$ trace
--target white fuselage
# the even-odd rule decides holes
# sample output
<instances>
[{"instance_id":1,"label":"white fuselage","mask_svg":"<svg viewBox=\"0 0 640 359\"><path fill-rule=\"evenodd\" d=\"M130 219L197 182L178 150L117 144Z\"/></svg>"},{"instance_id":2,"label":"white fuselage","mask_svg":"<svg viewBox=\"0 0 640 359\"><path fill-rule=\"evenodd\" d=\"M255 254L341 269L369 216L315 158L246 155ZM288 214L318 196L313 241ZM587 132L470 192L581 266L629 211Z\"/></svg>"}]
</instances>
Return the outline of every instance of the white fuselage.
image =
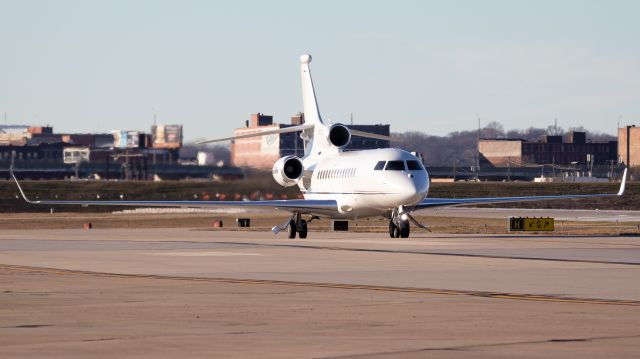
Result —
<instances>
[{"instance_id":1,"label":"white fuselage","mask_svg":"<svg viewBox=\"0 0 640 359\"><path fill-rule=\"evenodd\" d=\"M426 197L429 187L429 177L420 160L410 153L399 149L376 149L370 150L340 152L321 157L314 166L309 166L308 171L301 182L300 187L306 199L325 199L336 200L338 205L338 212L330 216L336 218L354 219L366 217L383 216L388 217L391 212L401 206L411 206L420 202Z\"/></svg>"}]
</instances>

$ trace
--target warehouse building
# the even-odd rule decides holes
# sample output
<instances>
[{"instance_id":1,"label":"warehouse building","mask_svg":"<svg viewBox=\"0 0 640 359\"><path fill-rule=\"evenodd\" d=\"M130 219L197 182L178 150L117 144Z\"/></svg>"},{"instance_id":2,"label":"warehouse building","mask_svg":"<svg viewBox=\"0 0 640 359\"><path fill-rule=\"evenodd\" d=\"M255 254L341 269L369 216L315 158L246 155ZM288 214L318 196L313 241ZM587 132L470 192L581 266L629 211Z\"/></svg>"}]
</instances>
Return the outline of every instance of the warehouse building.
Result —
<instances>
[{"instance_id":1,"label":"warehouse building","mask_svg":"<svg viewBox=\"0 0 640 359\"><path fill-rule=\"evenodd\" d=\"M612 161L617 162L617 154L618 146L617 141L599 142L591 142L587 140L585 132L576 132L567 134L567 140L563 142L563 136L542 136L538 142L531 142L520 139L481 139L478 144L478 149L480 156L480 164L490 165L496 167L520 166L550 164L563 165L602 165L611 164Z\"/></svg>"}]
</instances>

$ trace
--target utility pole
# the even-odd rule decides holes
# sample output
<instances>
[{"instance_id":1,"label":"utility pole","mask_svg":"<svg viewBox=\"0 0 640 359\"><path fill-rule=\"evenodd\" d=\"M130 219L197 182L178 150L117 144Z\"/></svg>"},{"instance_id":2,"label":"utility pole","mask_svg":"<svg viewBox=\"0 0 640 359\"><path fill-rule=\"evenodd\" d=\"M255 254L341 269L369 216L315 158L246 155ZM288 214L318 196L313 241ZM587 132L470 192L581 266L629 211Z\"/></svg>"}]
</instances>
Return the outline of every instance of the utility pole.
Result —
<instances>
[{"instance_id":1,"label":"utility pole","mask_svg":"<svg viewBox=\"0 0 640 359\"><path fill-rule=\"evenodd\" d=\"M453 159L453 182L455 182L456 178L456 165L457 159L455 156Z\"/></svg>"},{"instance_id":2,"label":"utility pole","mask_svg":"<svg viewBox=\"0 0 640 359\"><path fill-rule=\"evenodd\" d=\"M477 181L479 180L479 174L480 164L479 166L480 160L480 151L479 147L481 136L481 120L479 115L476 111L476 114L478 122L477 145L477 149L476 162L474 172L474 180Z\"/></svg>"},{"instance_id":3,"label":"utility pole","mask_svg":"<svg viewBox=\"0 0 640 359\"><path fill-rule=\"evenodd\" d=\"M616 158L618 163L620 163L620 153L619 149L620 139L619 133L620 135L619 129L620 131L620 123L622 118L622 114L620 114L618 119L616 132L617 138L617 147L616 151L617 155Z\"/></svg>"}]
</instances>

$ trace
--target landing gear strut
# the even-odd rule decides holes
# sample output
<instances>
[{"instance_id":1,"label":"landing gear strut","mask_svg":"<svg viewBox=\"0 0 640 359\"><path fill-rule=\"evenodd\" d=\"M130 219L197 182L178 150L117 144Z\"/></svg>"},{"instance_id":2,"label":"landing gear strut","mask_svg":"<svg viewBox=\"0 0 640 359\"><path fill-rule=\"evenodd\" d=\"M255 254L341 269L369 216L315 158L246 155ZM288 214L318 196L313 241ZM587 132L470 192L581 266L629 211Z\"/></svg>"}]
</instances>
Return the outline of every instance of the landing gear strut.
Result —
<instances>
[{"instance_id":1,"label":"landing gear strut","mask_svg":"<svg viewBox=\"0 0 640 359\"><path fill-rule=\"evenodd\" d=\"M393 211L389 224L389 234L391 238L408 238L410 234L410 225L409 221L410 219L409 215L401 212L402 208L400 208Z\"/></svg>"},{"instance_id":2,"label":"landing gear strut","mask_svg":"<svg viewBox=\"0 0 640 359\"><path fill-rule=\"evenodd\" d=\"M301 214L296 212L292 218L289 223L288 228L288 237L293 240L296 236L296 232L298 234L299 238L303 239L307 238L308 231L307 228L307 221L301 218Z\"/></svg>"}]
</instances>

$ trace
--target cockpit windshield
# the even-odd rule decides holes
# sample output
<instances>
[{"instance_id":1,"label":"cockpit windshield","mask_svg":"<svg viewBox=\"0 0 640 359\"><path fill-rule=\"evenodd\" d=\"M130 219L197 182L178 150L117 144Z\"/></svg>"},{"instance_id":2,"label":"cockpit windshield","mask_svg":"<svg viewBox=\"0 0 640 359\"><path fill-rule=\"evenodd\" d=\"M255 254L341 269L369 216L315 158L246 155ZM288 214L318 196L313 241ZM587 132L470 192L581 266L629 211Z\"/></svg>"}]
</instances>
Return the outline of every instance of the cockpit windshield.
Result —
<instances>
[{"instance_id":1,"label":"cockpit windshield","mask_svg":"<svg viewBox=\"0 0 640 359\"><path fill-rule=\"evenodd\" d=\"M378 161L373 169L376 171L386 170L393 171L402 171L406 170L413 171L418 171L425 170L423 165L419 161L413 160L407 160L405 168L405 161L396 160L394 161Z\"/></svg>"},{"instance_id":2,"label":"cockpit windshield","mask_svg":"<svg viewBox=\"0 0 640 359\"><path fill-rule=\"evenodd\" d=\"M424 170L424 168L420 162L415 160L408 160L407 162L407 166L408 170L412 171L417 170Z\"/></svg>"},{"instance_id":3,"label":"cockpit windshield","mask_svg":"<svg viewBox=\"0 0 640 359\"><path fill-rule=\"evenodd\" d=\"M388 161L386 166L385 169L386 170L400 171L405 170L405 166L404 161Z\"/></svg>"}]
</instances>

